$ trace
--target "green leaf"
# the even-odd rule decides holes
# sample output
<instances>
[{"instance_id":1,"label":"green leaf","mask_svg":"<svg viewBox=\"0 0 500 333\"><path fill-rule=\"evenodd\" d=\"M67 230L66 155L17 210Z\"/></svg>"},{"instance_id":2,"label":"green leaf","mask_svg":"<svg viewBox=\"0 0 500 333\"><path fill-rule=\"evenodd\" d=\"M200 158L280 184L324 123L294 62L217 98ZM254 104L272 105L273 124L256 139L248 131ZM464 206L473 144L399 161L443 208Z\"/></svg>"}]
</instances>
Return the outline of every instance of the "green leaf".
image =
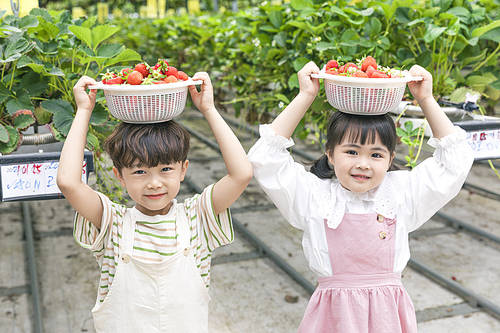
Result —
<instances>
[{"instance_id":1,"label":"green leaf","mask_svg":"<svg viewBox=\"0 0 500 333\"><path fill-rule=\"evenodd\" d=\"M288 85L290 89L296 88L300 88L299 87L298 77L296 73L295 73L290 76L288 81Z\"/></svg>"},{"instance_id":2,"label":"green leaf","mask_svg":"<svg viewBox=\"0 0 500 333\"><path fill-rule=\"evenodd\" d=\"M33 111L33 106L31 102L29 94L27 92L25 93L20 94L16 97L10 99L6 104L6 108L9 114L13 115L16 111L25 109Z\"/></svg>"},{"instance_id":3,"label":"green leaf","mask_svg":"<svg viewBox=\"0 0 500 333\"><path fill-rule=\"evenodd\" d=\"M0 125L0 142L7 143L9 140L9 134L6 128L1 124Z\"/></svg>"},{"instance_id":4,"label":"green leaf","mask_svg":"<svg viewBox=\"0 0 500 333\"><path fill-rule=\"evenodd\" d=\"M51 113L47 111L42 107L37 107L36 109L35 107L34 114L36 119L39 125L44 125L50 122L52 118L52 113Z\"/></svg>"},{"instance_id":5,"label":"green leaf","mask_svg":"<svg viewBox=\"0 0 500 333\"><path fill-rule=\"evenodd\" d=\"M53 113L53 120L55 128L61 133L65 136L68 134L70 128L74 118L73 115L73 109L70 103L66 101L62 100L49 100L41 102L42 107L49 112Z\"/></svg>"},{"instance_id":6,"label":"green leaf","mask_svg":"<svg viewBox=\"0 0 500 333\"><path fill-rule=\"evenodd\" d=\"M447 28L445 27L439 27L432 24L430 24L429 26L428 24L427 30L424 36L424 40L426 43L430 43L442 34Z\"/></svg>"},{"instance_id":7,"label":"green leaf","mask_svg":"<svg viewBox=\"0 0 500 333\"><path fill-rule=\"evenodd\" d=\"M487 25L479 28L474 29L471 34L472 37L480 37L487 33L488 32L499 27L500 27L500 20L495 20Z\"/></svg>"},{"instance_id":8,"label":"green leaf","mask_svg":"<svg viewBox=\"0 0 500 333\"><path fill-rule=\"evenodd\" d=\"M75 25L71 25L70 27L69 25L69 30L80 40L84 42L89 48L92 48L92 31L88 28L80 26Z\"/></svg>"},{"instance_id":9,"label":"green leaf","mask_svg":"<svg viewBox=\"0 0 500 333\"><path fill-rule=\"evenodd\" d=\"M283 18L281 11L271 11L268 15L269 19L271 23L274 27L278 28L281 26Z\"/></svg>"},{"instance_id":10,"label":"green leaf","mask_svg":"<svg viewBox=\"0 0 500 333\"><path fill-rule=\"evenodd\" d=\"M92 150L96 150L99 146L99 139L93 134L89 132L87 134L87 146Z\"/></svg>"},{"instance_id":11,"label":"green leaf","mask_svg":"<svg viewBox=\"0 0 500 333\"><path fill-rule=\"evenodd\" d=\"M96 103L89 122L93 125L98 125L106 122L108 118L108 113L104 107L100 104Z\"/></svg>"},{"instance_id":12,"label":"green leaf","mask_svg":"<svg viewBox=\"0 0 500 333\"><path fill-rule=\"evenodd\" d=\"M34 123L35 123L35 120L33 116L28 114L21 114L14 118L13 124L16 129L21 130L27 129L30 126Z\"/></svg>"},{"instance_id":13,"label":"green leaf","mask_svg":"<svg viewBox=\"0 0 500 333\"><path fill-rule=\"evenodd\" d=\"M285 104L289 104L290 102L289 100L285 95L281 94L276 94L275 97L279 99L277 100L279 100L285 103Z\"/></svg>"},{"instance_id":14,"label":"green leaf","mask_svg":"<svg viewBox=\"0 0 500 333\"><path fill-rule=\"evenodd\" d=\"M118 55L124 48L125 47L121 44L105 44L98 48L96 53L98 57L111 58Z\"/></svg>"},{"instance_id":15,"label":"green leaf","mask_svg":"<svg viewBox=\"0 0 500 333\"><path fill-rule=\"evenodd\" d=\"M302 10L309 9L313 8L313 4L311 0L291 0L290 3L293 9L298 10Z\"/></svg>"},{"instance_id":16,"label":"green leaf","mask_svg":"<svg viewBox=\"0 0 500 333\"><path fill-rule=\"evenodd\" d=\"M113 66L114 65L121 62L137 61L141 61L142 60L140 54L139 55L136 51L129 49L125 49L118 55L110 59L105 63L105 67Z\"/></svg>"},{"instance_id":17,"label":"green leaf","mask_svg":"<svg viewBox=\"0 0 500 333\"><path fill-rule=\"evenodd\" d=\"M99 44L110 37L121 29L122 28L114 26L108 25L99 25L92 29L91 34L92 42L92 46L91 48L95 51L99 45Z\"/></svg>"},{"instance_id":18,"label":"green leaf","mask_svg":"<svg viewBox=\"0 0 500 333\"><path fill-rule=\"evenodd\" d=\"M497 43L500 43L500 27L498 27L487 32L480 37L480 39L492 40L493 41Z\"/></svg>"},{"instance_id":19,"label":"green leaf","mask_svg":"<svg viewBox=\"0 0 500 333\"><path fill-rule=\"evenodd\" d=\"M496 81L491 84L490 86L495 89L500 89L500 79Z\"/></svg>"},{"instance_id":20,"label":"green leaf","mask_svg":"<svg viewBox=\"0 0 500 333\"><path fill-rule=\"evenodd\" d=\"M5 154L6 154L10 153L16 149L19 143L20 136L17 130L11 126L6 125L5 128L7 130L9 137L9 142L5 143L0 142L0 153Z\"/></svg>"},{"instance_id":21,"label":"green leaf","mask_svg":"<svg viewBox=\"0 0 500 333\"><path fill-rule=\"evenodd\" d=\"M295 71L298 71L304 67L304 65L308 63L309 61L310 60L304 57L299 57L293 61L293 66Z\"/></svg>"}]
</instances>

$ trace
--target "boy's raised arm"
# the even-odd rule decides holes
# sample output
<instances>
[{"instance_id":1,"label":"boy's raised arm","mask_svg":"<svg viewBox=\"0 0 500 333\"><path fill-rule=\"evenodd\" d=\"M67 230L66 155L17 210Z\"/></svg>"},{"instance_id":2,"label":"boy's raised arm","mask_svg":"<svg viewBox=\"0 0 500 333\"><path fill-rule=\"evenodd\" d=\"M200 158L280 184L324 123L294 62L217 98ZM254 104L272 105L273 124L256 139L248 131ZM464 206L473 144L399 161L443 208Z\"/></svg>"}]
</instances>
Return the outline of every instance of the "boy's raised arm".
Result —
<instances>
[{"instance_id":1,"label":"boy's raised arm","mask_svg":"<svg viewBox=\"0 0 500 333\"><path fill-rule=\"evenodd\" d=\"M84 217L90 221L98 228L100 228L103 209L101 201L97 193L82 181L82 167L87 134L90 117L95 104L96 95L96 91L91 91L88 95L86 92L86 87L92 84L96 84L96 81L89 77L83 76L76 84L74 88L74 93L77 106L77 111L71 127L61 152L57 176L57 184L59 188L72 207Z\"/></svg>"},{"instance_id":2,"label":"boy's raised arm","mask_svg":"<svg viewBox=\"0 0 500 333\"><path fill-rule=\"evenodd\" d=\"M228 208L242 193L249 183L253 176L252 166L248 160L247 155L236 136L215 108L213 97L213 88L209 77L207 73L201 72L193 75L193 80L202 80L201 90L199 93L194 85L189 87L193 102L205 117L211 129L220 148L228 173L215 184L213 191L212 198L215 214L219 214Z\"/></svg>"}]
</instances>

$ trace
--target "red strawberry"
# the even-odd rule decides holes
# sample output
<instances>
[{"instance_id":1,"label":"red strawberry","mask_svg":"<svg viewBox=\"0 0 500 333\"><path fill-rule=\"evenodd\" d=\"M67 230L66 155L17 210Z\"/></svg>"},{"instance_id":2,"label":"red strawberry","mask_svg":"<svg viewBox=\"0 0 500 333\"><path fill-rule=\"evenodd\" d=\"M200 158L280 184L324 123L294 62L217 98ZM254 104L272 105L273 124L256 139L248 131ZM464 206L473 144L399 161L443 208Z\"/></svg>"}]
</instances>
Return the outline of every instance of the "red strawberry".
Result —
<instances>
[{"instance_id":1,"label":"red strawberry","mask_svg":"<svg viewBox=\"0 0 500 333\"><path fill-rule=\"evenodd\" d=\"M111 79L106 80L106 83L104 84L120 84L124 83L124 80L120 77L116 77Z\"/></svg>"},{"instance_id":2,"label":"red strawberry","mask_svg":"<svg viewBox=\"0 0 500 333\"><path fill-rule=\"evenodd\" d=\"M128 74L132 72L134 70L130 68L125 68L120 71L120 76L125 79L127 78Z\"/></svg>"},{"instance_id":3,"label":"red strawberry","mask_svg":"<svg viewBox=\"0 0 500 333\"><path fill-rule=\"evenodd\" d=\"M338 71L334 68L327 68L325 72L326 72L326 74L334 75L338 75Z\"/></svg>"},{"instance_id":4,"label":"red strawberry","mask_svg":"<svg viewBox=\"0 0 500 333\"><path fill-rule=\"evenodd\" d=\"M169 76L173 76L177 78L178 72L178 71L175 67L171 66L168 66L168 68L166 72L165 71L165 75Z\"/></svg>"},{"instance_id":5,"label":"red strawberry","mask_svg":"<svg viewBox=\"0 0 500 333\"><path fill-rule=\"evenodd\" d=\"M135 85L139 85L142 83L143 79L143 75L138 71L132 71L129 75L128 73L127 82L128 84Z\"/></svg>"},{"instance_id":6,"label":"red strawberry","mask_svg":"<svg viewBox=\"0 0 500 333\"><path fill-rule=\"evenodd\" d=\"M365 73L369 76L367 77L371 77L373 73L376 69L374 67L370 66L368 66L368 67L365 72L367 72Z\"/></svg>"},{"instance_id":7,"label":"red strawberry","mask_svg":"<svg viewBox=\"0 0 500 333\"><path fill-rule=\"evenodd\" d=\"M177 78L181 80L185 81L189 79L188 75L182 71L178 71Z\"/></svg>"},{"instance_id":8,"label":"red strawberry","mask_svg":"<svg viewBox=\"0 0 500 333\"><path fill-rule=\"evenodd\" d=\"M134 70L140 72L143 76L144 78L148 77L149 73L149 66L148 66L144 63L140 63L135 66Z\"/></svg>"},{"instance_id":9,"label":"red strawberry","mask_svg":"<svg viewBox=\"0 0 500 333\"><path fill-rule=\"evenodd\" d=\"M377 70L375 70L372 74L371 78L389 78L389 76L387 74Z\"/></svg>"},{"instance_id":10,"label":"red strawberry","mask_svg":"<svg viewBox=\"0 0 500 333\"><path fill-rule=\"evenodd\" d=\"M338 62L335 60L329 60L327 64L326 65L326 69L335 68L335 69L339 68Z\"/></svg>"},{"instance_id":11,"label":"red strawberry","mask_svg":"<svg viewBox=\"0 0 500 333\"><path fill-rule=\"evenodd\" d=\"M175 76L171 75L170 75L168 76L166 77L168 78L163 79L164 82L169 83L173 83L178 81L178 80Z\"/></svg>"},{"instance_id":12,"label":"red strawberry","mask_svg":"<svg viewBox=\"0 0 500 333\"><path fill-rule=\"evenodd\" d=\"M352 73L357 71L358 70L359 70L358 66L351 62L348 62L339 68L339 72L342 73Z\"/></svg>"},{"instance_id":13,"label":"red strawberry","mask_svg":"<svg viewBox=\"0 0 500 333\"><path fill-rule=\"evenodd\" d=\"M358 71L356 72L351 76L356 77L367 78L369 77L368 74L362 71Z\"/></svg>"},{"instance_id":14,"label":"red strawberry","mask_svg":"<svg viewBox=\"0 0 500 333\"><path fill-rule=\"evenodd\" d=\"M369 66L374 67L372 68L377 69L377 65L376 61L373 57L369 56L368 56L364 58L361 65L361 69L362 71L366 71Z\"/></svg>"}]
</instances>

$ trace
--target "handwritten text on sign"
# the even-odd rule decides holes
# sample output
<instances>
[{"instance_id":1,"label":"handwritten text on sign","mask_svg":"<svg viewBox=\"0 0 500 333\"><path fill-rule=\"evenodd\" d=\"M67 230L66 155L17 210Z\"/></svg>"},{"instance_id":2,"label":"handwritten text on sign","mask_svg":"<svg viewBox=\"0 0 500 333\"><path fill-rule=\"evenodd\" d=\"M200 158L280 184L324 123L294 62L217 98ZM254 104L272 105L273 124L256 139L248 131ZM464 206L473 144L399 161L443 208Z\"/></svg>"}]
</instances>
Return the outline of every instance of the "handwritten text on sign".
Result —
<instances>
[{"instance_id":1,"label":"handwritten text on sign","mask_svg":"<svg viewBox=\"0 0 500 333\"><path fill-rule=\"evenodd\" d=\"M46 195L49 194L59 194L61 193L56 183L57 172L59 161L49 161L45 162L37 162L21 164L4 165L0 168L2 183L2 195L4 200L11 198ZM87 165L85 160L82 171L82 181L86 183L87 175Z\"/></svg>"},{"instance_id":2,"label":"handwritten text on sign","mask_svg":"<svg viewBox=\"0 0 500 333\"><path fill-rule=\"evenodd\" d=\"M467 132L467 138L469 145L473 148L475 158L491 158L500 157L500 129L495 129L493 130L485 130L481 131Z\"/></svg>"}]
</instances>

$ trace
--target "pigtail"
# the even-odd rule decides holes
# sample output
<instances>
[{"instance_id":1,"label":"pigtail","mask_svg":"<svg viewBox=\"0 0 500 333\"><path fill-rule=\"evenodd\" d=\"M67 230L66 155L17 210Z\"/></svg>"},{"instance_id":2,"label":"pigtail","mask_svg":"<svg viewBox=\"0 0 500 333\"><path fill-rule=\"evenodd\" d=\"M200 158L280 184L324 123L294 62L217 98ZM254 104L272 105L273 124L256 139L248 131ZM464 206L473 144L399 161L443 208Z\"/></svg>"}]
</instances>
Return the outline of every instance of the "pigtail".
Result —
<instances>
[{"instance_id":1,"label":"pigtail","mask_svg":"<svg viewBox=\"0 0 500 333\"><path fill-rule=\"evenodd\" d=\"M322 179L332 178L334 175L334 170L330 167L328 159L328 158L325 153L322 157L313 162L313 163L310 169L310 172Z\"/></svg>"}]
</instances>

